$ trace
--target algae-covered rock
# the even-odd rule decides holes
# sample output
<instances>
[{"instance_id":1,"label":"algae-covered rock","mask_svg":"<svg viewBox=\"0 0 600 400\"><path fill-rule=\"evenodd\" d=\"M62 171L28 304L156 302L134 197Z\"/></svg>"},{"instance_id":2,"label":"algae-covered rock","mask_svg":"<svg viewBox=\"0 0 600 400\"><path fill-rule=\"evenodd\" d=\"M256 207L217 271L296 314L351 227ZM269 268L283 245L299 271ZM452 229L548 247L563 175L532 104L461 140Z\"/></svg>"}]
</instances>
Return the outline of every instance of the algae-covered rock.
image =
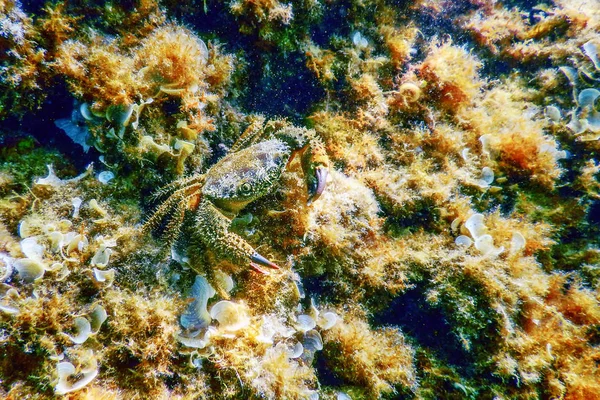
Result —
<instances>
[{"instance_id":1,"label":"algae-covered rock","mask_svg":"<svg viewBox=\"0 0 600 400\"><path fill-rule=\"evenodd\" d=\"M560 0L534 5L521 1L278 1L274 0L81 2L2 2L0 11L0 397L98 399L142 398L271 399L599 399L600 255L599 227L600 18L598 0Z\"/></svg>"}]
</instances>

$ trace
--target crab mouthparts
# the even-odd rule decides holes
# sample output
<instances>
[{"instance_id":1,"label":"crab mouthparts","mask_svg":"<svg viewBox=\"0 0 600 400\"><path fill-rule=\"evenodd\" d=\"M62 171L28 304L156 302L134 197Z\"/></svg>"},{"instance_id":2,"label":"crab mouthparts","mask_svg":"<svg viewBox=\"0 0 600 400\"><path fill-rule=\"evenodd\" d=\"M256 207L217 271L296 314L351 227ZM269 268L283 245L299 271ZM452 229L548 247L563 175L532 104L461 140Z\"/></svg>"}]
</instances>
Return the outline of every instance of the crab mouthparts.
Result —
<instances>
[{"instance_id":1,"label":"crab mouthparts","mask_svg":"<svg viewBox=\"0 0 600 400\"><path fill-rule=\"evenodd\" d=\"M325 188L328 174L328 170L324 167L317 167L315 172L316 178L316 186L314 190L314 193L310 194L307 203L309 205L320 197L323 192Z\"/></svg>"},{"instance_id":2,"label":"crab mouthparts","mask_svg":"<svg viewBox=\"0 0 600 400\"><path fill-rule=\"evenodd\" d=\"M265 266L274 269L281 269L276 264L270 261L258 253L256 252L250 257L252 261L250 264L251 267L258 272L265 274L269 274L268 273L260 268L260 266Z\"/></svg>"}]
</instances>

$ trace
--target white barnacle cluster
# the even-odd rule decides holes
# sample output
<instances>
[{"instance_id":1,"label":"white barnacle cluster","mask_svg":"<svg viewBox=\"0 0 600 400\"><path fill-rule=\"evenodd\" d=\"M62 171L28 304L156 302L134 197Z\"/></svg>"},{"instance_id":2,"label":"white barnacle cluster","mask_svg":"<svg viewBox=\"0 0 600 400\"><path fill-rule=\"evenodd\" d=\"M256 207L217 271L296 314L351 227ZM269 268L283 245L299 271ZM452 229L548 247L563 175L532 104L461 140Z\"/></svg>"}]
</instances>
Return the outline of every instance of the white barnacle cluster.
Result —
<instances>
[{"instance_id":1,"label":"white barnacle cluster","mask_svg":"<svg viewBox=\"0 0 600 400\"><path fill-rule=\"evenodd\" d=\"M262 387L269 382L267 369L277 360L285 360L285 365L292 365L291 370L311 363L316 352L323 349L322 331L332 328L340 319L334 311L318 308L312 300L309 309L303 310L300 305L292 317L272 313L261 315L253 315L245 303L232 300L220 300L210 304L211 299L217 294L204 277L197 276L191 290L192 301L179 320L184 331L177 336L177 340L187 349L191 349L190 364L200 368L202 357L217 356L221 353L218 349L222 346L227 348L240 346L245 349L250 343L254 356L254 367L245 372L246 377L258 391L269 390ZM317 393L306 387L306 398L318 398ZM222 283L226 282L228 276L221 273ZM234 285L228 285L225 290L231 290Z\"/></svg>"},{"instance_id":2,"label":"white barnacle cluster","mask_svg":"<svg viewBox=\"0 0 600 400\"><path fill-rule=\"evenodd\" d=\"M286 360L290 373L312 363L316 352L321 351L323 347L322 331L332 328L339 320L338 315L332 311L326 310L319 310L312 299L311 304L307 311L298 306L298 314L293 317L291 323L273 314L262 316L260 320L260 334L254 338L260 343L264 345L264 351L257 361L256 368L251 371L249 377L254 387L261 392L268 392L268 383L272 373L267 366L272 365L281 365L281 360ZM303 390L302 398L319 399L318 392L305 386ZM288 379L294 379L291 375Z\"/></svg>"},{"instance_id":3,"label":"white barnacle cluster","mask_svg":"<svg viewBox=\"0 0 600 400\"><path fill-rule=\"evenodd\" d=\"M56 285L63 285L62 281L80 278L90 281L100 290L111 285L115 277L115 269L107 269L111 259L111 255L117 243L118 233L89 235L88 226L97 224L99 220L93 220L94 216L107 217L108 213L95 199L84 200L79 197L74 197L56 205L58 209L67 210L68 218L53 218L52 212L45 215L31 214L23 218L18 225L19 245L10 249L10 253L0 253L0 313L10 318L22 318L32 301L40 301L48 293L56 293ZM109 315L100 302L96 303L83 306L84 310L74 310L72 319L61 320L57 335L65 337L71 344L49 359L59 362L56 370L58 379L54 387L56 395L62 395L84 388L98 375L97 355L89 347L95 345L95 340L89 340L99 333ZM49 179L40 184L61 185L51 174ZM70 362L64 358L71 357Z\"/></svg>"},{"instance_id":4,"label":"white barnacle cluster","mask_svg":"<svg viewBox=\"0 0 600 400\"><path fill-rule=\"evenodd\" d=\"M22 220L19 225L20 245L21 252L24 257L14 259L8 258L7 264L16 270L20 279L27 283L32 283L41 280L47 272L54 273L54 280L62 280L74 270L79 270L81 266L81 256L88 254L90 247L98 247L90 262L96 282L109 287L114 279L114 270L101 270L107 267L112 252L111 247L116 247L116 240L99 236L93 239L91 244L88 237L68 219L62 219L56 222L47 222L34 215ZM73 216L78 216L81 199L73 198L74 211ZM92 209L99 208L96 201L92 200L87 205Z\"/></svg>"},{"instance_id":5,"label":"white barnacle cluster","mask_svg":"<svg viewBox=\"0 0 600 400\"><path fill-rule=\"evenodd\" d=\"M484 214L476 213L467 219L463 225L469 233L470 237L466 235L460 235L455 239L455 243L459 246L466 248L470 247L474 243L476 249L482 254L487 256L494 257L500 254L504 251L504 247L498 248L494 246L494 241L491 235L487 233L487 228L484 223ZM453 221L453 225L457 222L456 221Z\"/></svg>"},{"instance_id":6,"label":"white barnacle cluster","mask_svg":"<svg viewBox=\"0 0 600 400\"><path fill-rule=\"evenodd\" d=\"M233 338L238 331L249 325L250 321L247 308L244 304L226 300L220 301L212 305L209 312L208 307L209 300L217 293L203 276L197 275L191 290L191 298L193 299L185 313L181 315L180 322L184 332L176 337L178 341L187 347L201 349L205 348L210 342L212 336L218 337ZM217 276L226 292L230 292L234 286L233 279L228 275L218 271ZM214 319L219 325L211 325Z\"/></svg>"},{"instance_id":7,"label":"white barnacle cluster","mask_svg":"<svg viewBox=\"0 0 600 400\"><path fill-rule=\"evenodd\" d=\"M323 349L323 341L320 332L332 328L339 320L337 314L332 311L320 311L315 305L314 300L311 299L311 305L305 313L299 307L299 314L294 317L291 325L287 324L280 318L274 315L263 315L260 324L260 333L256 338L259 342L271 345L271 351L277 351L284 352L289 359L304 360L304 362L311 363L316 352Z\"/></svg>"},{"instance_id":8,"label":"white barnacle cluster","mask_svg":"<svg viewBox=\"0 0 600 400\"><path fill-rule=\"evenodd\" d=\"M302 353L298 356L310 363L314 357L315 353L323 349L323 341L321 337L320 331L328 330L337 324L339 320L338 316L335 312L326 310L321 311L316 307L314 299L311 299L311 304L307 313L298 315L295 322L295 328L300 335L298 344L302 349Z\"/></svg>"},{"instance_id":9,"label":"white barnacle cluster","mask_svg":"<svg viewBox=\"0 0 600 400\"><path fill-rule=\"evenodd\" d=\"M598 97L600 97L600 91L593 87L588 87L581 90L579 88L589 82L596 82L600 88L599 80L594 77L594 73L589 72L586 68L582 67L578 69L565 66L560 68L567 78L573 89L573 96L576 106L566 114L571 116L571 120L566 126L571 130L583 141L592 141L600 138L600 112L598 109ZM583 53L587 56L596 72L600 70L600 63L599 59L600 47L596 42L590 41L582 46ZM555 121L560 119L560 110L555 106L550 107L546 111L547 115ZM584 136L578 136L587 132L591 132L591 135Z\"/></svg>"},{"instance_id":10,"label":"white barnacle cluster","mask_svg":"<svg viewBox=\"0 0 600 400\"><path fill-rule=\"evenodd\" d=\"M87 249L89 242L86 236L73 229L73 223L67 219L63 219L57 222L45 222L34 216L23 220L19 225L20 245L21 251L24 257L18 258L13 262L14 267L18 274L20 279L28 283L35 282L43 278L46 272L56 273L55 280L63 280L70 272L69 265L79 265L79 256Z\"/></svg>"},{"instance_id":11,"label":"white barnacle cluster","mask_svg":"<svg viewBox=\"0 0 600 400\"><path fill-rule=\"evenodd\" d=\"M484 221L484 214L476 213L470 217L461 225L462 221L458 218L453 221L451 225L452 231L458 231L459 227L465 233L456 237L455 244L461 248L466 249L473 245L483 256L496 257L505 251L504 246L498 247L494 246L494 239L489 233ZM509 255L513 255L517 254L525 247L526 241L523 235L517 231L513 231L510 246Z\"/></svg>"},{"instance_id":12,"label":"white barnacle cluster","mask_svg":"<svg viewBox=\"0 0 600 400\"><path fill-rule=\"evenodd\" d=\"M487 228L484 223L484 214L476 213L467 219L462 226L469 234L470 235L462 234L455 238L455 244L460 247L465 249L474 244L475 248L483 255L492 257L496 257L505 250L503 246L499 247L495 247L493 237L487 232ZM453 231L457 231L462 221L459 219L455 219L450 226Z\"/></svg>"}]
</instances>

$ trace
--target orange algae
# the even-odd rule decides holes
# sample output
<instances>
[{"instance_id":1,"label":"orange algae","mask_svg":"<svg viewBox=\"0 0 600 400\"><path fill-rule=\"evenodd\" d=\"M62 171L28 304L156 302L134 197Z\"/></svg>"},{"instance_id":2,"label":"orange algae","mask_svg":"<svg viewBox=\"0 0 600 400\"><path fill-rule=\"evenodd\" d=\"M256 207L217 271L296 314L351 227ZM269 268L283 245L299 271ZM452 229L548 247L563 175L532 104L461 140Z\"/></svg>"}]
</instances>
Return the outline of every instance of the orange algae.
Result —
<instances>
[{"instance_id":1,"label":"orange algae","mask_svg":"<svg viewBox=\"0 0 600 400\"><path fill-rule=\"evenodd\" d=\"M189 27L165 22L169 11L152 1L139 1L133 8L109 3L115 13L96 25L76 15L83 10L97 14L98 6L47 4L40 18L21 18L30 41L21 46L1 38L0 43L14 48L21 58L10 58L11 88L21 96L36 85L47 88L55 78L67 80L70 93L91 108L86 123L96 148L104 153L103 166L118 173L112 184L102 185L92 178L56 189L34 185L12 169L0 171L0 252L14 258L25 257L18 234L23 222L44 247L43 262L64 263L65 269L47 270L36 283L23 282L15 271L0 292L2 307L18 307L21 314L0 316L1 329L9 336L0 345L14 363L1 363L3 397L51 396L56 380L56 354L62 353L78 370L97 361L100 374L86 387L69 396L80 398L154 397L306 398L318 392L325 399L342 391L354 398L413 396L425 398L597 398L597 330L599 326L596 229L591 215L598 193L597 143L584 141L566 125L580 91L596 86L594 60L582 53L582 45L597 38L598 15L591 0L563 1L525 11L486 1L453 2L427 0L396 10L380 2L352 2L340 12L335 1L314 13L347 12L344 28L322 38L305 34L314 17L303 19L309 3L233 2L225 12L235 14L231 29L256 36L244 44L205 42ZM322 140L332 161L326 192L309 207L298 160L292 162L277 188L262 201L248 206L232 228L284 268L267 276L257 276L240 265L217 264L201 247L192 269L185 260L186 237L168 264L154 260L159 245L147 237L142 244L134 234L147 193L174 174L205 171L243 132L260 133L265 117L245 115L230 95L246 91L240 66L266 73L258 85L248 87L258 97L272 84L267 70L280 68L268 51L274 43L280 49L303 49L299 61L324 89L323 97L304 115ZM233 273L234 289L227 294L221 286L208 308L225 297L245 310L249 322L242 331L228 333L212 320L210 346L192 349L180 342L179 318L189 305L183 300L196 271L206 274ZM295 358L290 354L305 335L294 328L300 315L313 317L333 309L342 317L331 329L316 328L326 344L316 363L309 353ZM81 345L72 345L74 315L85 315L94 304L103 304L109 316L102 329ZM72 219L73 232L88 238L88 246L62 254L50 250L51 238L68 233L59 222ZM435 39L428 23L443 18L450 20L458 37ZM402 313L397 326L382 326L366 315ZM92 265L93 257L115 239L107 268ZM432 325L431 315L445 323L430 330L405 322L422 319ZM94 268L115 273L111 284L95 281ZM571 87L560 68L572 65L580 81ZM78 219L72 218L72 196L84 199ZM130 106L134 109L120 132L116 118ZM180 8L193 17L205 12L187 1ZM481 232L468 226L473 215L482 215ZM263 70L253 63L247 45L260 54ZM510 76L497 73L495 67L515 68ZM222 11L207 1L209 17ZM302 282L308 282L307 297L302 301ZM558 117L546 111L550 104L560 111ZM106 215L89 203L95 197ZM565 163L563 147L574 155ZM330 386L327 375L332 373L338 381ZM269 338L266 326L279 332ZM461 356L458 367L450 353ZM281 55L289 63L296 55ZM235 58L225 54L235 47Z\"/></svg>"},{"instance_id":2,"label":"orange algae","mask_svg":"<svg viewBox=\"0 0 600 400\"><path fill-rule=\"evenodd\" d=\"M90 102L97 111L105 110L109 105L128 106L134 103L138 84L133 73L133 59L121 54L116 45L103 43L101 38L91 38L92 42L88 45L81 42L69 41L62 44L59 48L56 67L57 71L68 77L72 92L81 99Z\"/></svg>"},{"instance_id":3,"label":"orange algae","mask_svg":"<svg viewBox=\"0 0 600 400\"><path fill-rule=\"evenodd\" d=\"M329 357L332 369L365 391L367 396L379 397L399 392L400 387L403 392L409 392L416 384L413 362L413 350L406 342L401 332L392 328L373 330L363 321L345 314L344 321L325 333L325 350Z\"/></svg>"},{"instance_id":4,"label":"orange algae","mask_svg":"<svg viewBox=\"0 0 600 400\"><path fill-rule=\"evenodd\" d=\"M473 55L468 53L466 49L453 45L450 40L443 43L431 43L426 59L419 65L420 75L429 85L433 97L439 99L442 105L451 110L457 109L462 105L470 105L484 83L479 77L478 70L481 66L481 62Z\"/></svg>"}]
</instances>

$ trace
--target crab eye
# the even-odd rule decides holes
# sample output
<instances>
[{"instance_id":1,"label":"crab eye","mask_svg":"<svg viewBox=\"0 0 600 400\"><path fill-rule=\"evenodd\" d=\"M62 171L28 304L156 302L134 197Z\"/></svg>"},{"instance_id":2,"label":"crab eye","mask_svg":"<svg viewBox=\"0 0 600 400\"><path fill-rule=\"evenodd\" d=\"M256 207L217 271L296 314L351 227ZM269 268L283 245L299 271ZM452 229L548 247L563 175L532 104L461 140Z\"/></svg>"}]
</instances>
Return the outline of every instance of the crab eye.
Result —
<instances>
[{"instance_id":1,"label":"crab eye","mask_svg":"<svg viewBox=\"0 0 600 400\"><path fill-rule=\"evenodd\" d=\"M240 188L240 192L242 195L246 195L250 194L252 190L251 186L248 182L244 182L246 183L241 184Z\"/></svg>"}]
</instances>

